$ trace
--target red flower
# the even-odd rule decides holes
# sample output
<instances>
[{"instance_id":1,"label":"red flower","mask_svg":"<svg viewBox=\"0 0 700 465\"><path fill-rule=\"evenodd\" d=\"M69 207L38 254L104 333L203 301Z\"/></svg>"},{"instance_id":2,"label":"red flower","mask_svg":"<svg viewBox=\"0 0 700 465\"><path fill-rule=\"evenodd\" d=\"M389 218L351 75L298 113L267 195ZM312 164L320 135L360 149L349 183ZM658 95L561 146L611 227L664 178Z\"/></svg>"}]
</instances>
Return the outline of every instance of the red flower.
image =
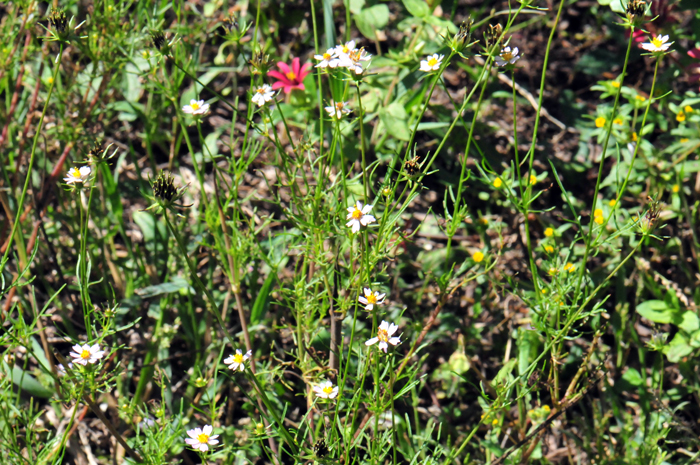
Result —
<instances>
[{"instance_id":1,"label":"red flower","mask_svg":"<svg viewBox=\"0 0 700 465\"><path fill-rule=\"evenodd\" d=\"M307 63L300 67L300 60L298 57L293 59L291 69L285 62L278 62L277 67L282 71L272 71L268 72L268 75L278 80L272 84L272 88L274 90L282 88L287 95L294 89L304 90L303 80L308 75L311 64Z\"/></svg>"}]
</instances>

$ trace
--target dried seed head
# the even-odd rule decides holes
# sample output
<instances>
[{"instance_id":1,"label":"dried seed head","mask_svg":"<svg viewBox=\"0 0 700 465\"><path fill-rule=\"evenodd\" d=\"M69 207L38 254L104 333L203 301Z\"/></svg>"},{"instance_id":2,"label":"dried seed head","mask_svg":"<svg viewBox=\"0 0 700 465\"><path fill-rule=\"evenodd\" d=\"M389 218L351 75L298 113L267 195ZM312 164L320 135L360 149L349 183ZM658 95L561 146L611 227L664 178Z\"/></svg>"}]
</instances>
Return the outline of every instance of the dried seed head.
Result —
<instances>
[{"instance_id":1,"label":"dried seed head","mask_svg":"<svg viewBox=\"0 0 700 465\"><path fill-rule=\"evenodd\" d=\"M469 44L471 37L471 28L473 21L470 16L467 20L462 22L457 33L453 38L452 44L453 50L459 53Z\"/></svg>"},{"instance_id":2,"label":"dried seed head","mask_svg":"<svg viewBox=\"0 0 700 465\"><path fill-rule=\"evenodd\" d=\"M329 451L326 443L324 438L320 438L314 445L313 449L315 454L318 458L322 458L328 455Z\"/></svg>"},{"instance_id":3,"label":"dried seed head","mask_svg":"<svg viewBox=\"0 0 700 465\"><path fill-rule=\"evenodd\" d=\"M486 47L488 48L498 43L500 40L502 32L502 27L499 23L495 25L489 25L487 30L484 33L484 38L486 43Z\"/></svg>"},{"instance_id":4,"label":"dried seed head","mask_svg":"<svg viewBox=\"0 0 700 465\"><path fill-rule=\"evenodd\" d=\"M62 9L55 9L50 13L49 21L54 30L59 34L65 33L68 23L65 13Z\"/></svg>"},{"instance_id":5,"label":"dried seed head","mask_svg":"<svg viewBox=\"0 0 700 465\"><path fill-rule=\"evenodd\" d=\"M239 26L238 22L235 17L236 16L230 15L224 20L224 26L229 33L237 32L239 28Z\"/></svg>"},{"instance_id":6,"label":"dried seed head","mask_svg":"<svg viewBox=\"0 0 700 465\"><path fill-rule=\"evenodd\" d=\"M627 5L626 12L631 23L632 22L641 19L645 16L646 8L646 3L642 0L630 0Z\"/></svg>"},{"instance_id":7,"label":"dried seed head","mask_svg":"<svg viewBox=\"0 0 700 465\"><path fill-rule=\"evenodd\" d=\"M404 171L408 177L412 177L419 173L421 166L419 162L419 157L415 156L404 163Z\"/></svg>"},{"instance_id":8,"label":"dried seed head","mask_svg":"<svg viewBox=\"0 0 700 465\"><path fill-rule=\"evenodd\" d=\"M253 68L253 74L265 74L269 67L270 60L269 55L263 53L259 51L251 58L250 63Z\"/></svg>"},{"instance_id":9,"label":"dried seed head","mask_svg":"<svg viewBox=\"0 0 700 465\"><path fill-rule=\"evenodd\" d=\"M172 174L167 174L161 171L161 172L152 185L154 196L158 199L166 203L170 203L175 197L177 193L177 190L174 185L174 180Z\"/></svg>"},{"instance_id":10,"label":"dried seed head","mask_svg":"<svg viewBox=\"0 0 700 465\"><path fill-rule=\"evenodd\" d=\"M152 38L153 44L156 49L160 51L162 47L166 44L166 40L164 35L162 31L151 31L150 34Z\"/></svg>"}]
</instances>

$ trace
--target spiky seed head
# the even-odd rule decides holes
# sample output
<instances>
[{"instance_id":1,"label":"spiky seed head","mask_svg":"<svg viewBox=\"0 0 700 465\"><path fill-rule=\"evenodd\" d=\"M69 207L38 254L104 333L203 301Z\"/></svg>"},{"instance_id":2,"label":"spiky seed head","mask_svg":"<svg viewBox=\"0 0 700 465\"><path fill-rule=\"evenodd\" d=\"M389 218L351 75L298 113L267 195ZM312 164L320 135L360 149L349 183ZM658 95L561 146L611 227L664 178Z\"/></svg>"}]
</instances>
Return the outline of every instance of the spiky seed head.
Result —
<instances>
[{"instance_id":1,"label":"spiky seed head","mask_svg":"<svg viewBox=\"0 0 700 465\"><path fill-rule=\"evenodd\" d=\"M154 47L158 50L161 51L161 50L166 43L166 40L164 35L162 31L156 30L158 31L151 31L150 33Z\"/></svg>"},{"instance_id":2,"label":"spiky seed head","mask_svg":"<svg viewBox=\"0 0 700 465\"><path fill-rule=\"evenodd\" d=\"M177 194L177 189L175 188L174 181L172 174L161 171L159 175L153 183L152 187L154 196L165 203L170 203L174 199Z\"/></svg>"},{"instance_id":3,"label":"spiky seed head","mask_svg":"<svg viewBox=\"0 0 700 465\"><path fill-rule=\"evenodd\" d=\"M486 47L488 48L494 45L500 41L501 34L503 29L499 22L495 25L489 25L487 29L484 33L484 38L486 43Z\"/></svg>"},{"instance_id":4,"label":"spiky seed head","mask_svg":"<svg viewBox=\"0 0 700 465\"><path fill-rule=\"evenodd\" d=\"M640 20L644 18L646 11L646 3L642 0L630 0L627 5L626 12L630 21L634 23L636 20Z\"/></svg>"},{"instance_id":5,"label":"spiky seed head","mask_svg":"<svg viewBox=\"0 0 700 465\"><path fill-rule=\"evenodd\" d=\"M62 9L54 9L51 13L49 19L51 25L57 34L61 34L65 33L68 25L68 22L65 13Z\"/></svg>"}]
</instances>

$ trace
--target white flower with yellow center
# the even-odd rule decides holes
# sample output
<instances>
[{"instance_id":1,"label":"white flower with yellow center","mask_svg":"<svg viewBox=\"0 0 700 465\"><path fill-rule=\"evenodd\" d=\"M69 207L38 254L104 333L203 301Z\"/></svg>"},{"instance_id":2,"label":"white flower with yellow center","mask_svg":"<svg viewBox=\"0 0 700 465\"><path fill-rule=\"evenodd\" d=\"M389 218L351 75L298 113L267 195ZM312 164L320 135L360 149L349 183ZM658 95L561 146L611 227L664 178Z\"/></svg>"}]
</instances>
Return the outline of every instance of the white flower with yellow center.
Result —
<instances>
[{"instance_id":1,"label":"white flower with yellow center","mask_svg":"<svg viewBox=\"0 0 700 465\"><path fill-rule=\"evenodd\" d=\"M84 183L92 172L89 166L83 166L79 168L75 167L70 169L67 173L66 177L64 179L65 184L71 184Z\"/></svg>"},{"instance_id":2,"label":"white flower with yellow center","mask_svg":"<svg viewBox=\"0 0 700 465\"><path fill-rule=\"evenodd\" d=\"M232 370L236 370L243 371L245 368L245 363L251 356L253 352L249 350L244 355L241 350L237 349L235 354L231 355L222 362Z\"/></svg>"},{"instance_id":3,"label":"white flower with yellow center","mask_svg":"<svg viewBox=\"0 0 700 465\"><path fill-rule=\"evenodd\" d=\"M337 119L341 119L344 114L349 114L351 111L348 106L348 102L339 102L331 101L331 105L326 107L325 106L325 110L331 117L335 116Z\"/></svg>"},{"instance_id":4,"label":"white flower with yellow center","mask_svg":"<svg viewBox=\"0 0 700 465\"><path fill-rule=\"evenodd\" d=\"M666 35L664 36L657 36L652 39L650 43L644 43L641 45L643 49L652 52L663 52L667 51L670 46L671 46L673 42L667 43L670 36Z\"/></svg>"},{"instance_id":5,"label":"white flower with yellow center","mask_svg":"<svg viewBox=\"0 0 700 465\"><path fill-rule=\"evenodd\" d=\"M194 449L203 452L209 451L209 446L215 446L220 442L216 439L220 435L212 435L213 427L210 425L206 425L202 428L197 428L187 431L188 438L185 439L185 442Z\"/></svg>"},{"instance_id":6,"label":"white flower with yellow center","mask_svg":"<svg viewBox=\"0 0 700 465\"><path fill-rule=\"evenodd\" d=\"M390 337L398 330L398 326L392 323L390 324L383 320L378 329L377 337L367 340L365 344L366 346L370 346L378 342L378 347L386 353L388 348L388 344L397 345L401 342L399 337Z\"/></svg>"},{"instance_id":7,"label":"white flower with yellow center","mask_svg":"<svg viewBox=\"0 0 700 465\"><path fill-rule=\"evenodd\" d=\"M259 108L263 106L272 99L275 93L270 85L264 84L256 89L253 93L252 102L257 104Z\"/></svg>"},{"instance_id":8,"label":"white flower with yellow center","mask_svg":"<svg viewBox=\"0 0 700 465\"><path fill-rule=\"evenodd\" d=\"M372 290L368 288L364 288L364 296L360 296L358 300L365 306L365 310L369 311L373 310L375 305L382 305L384 301L386 294L377 292Z\"/></svg>"},{"instance_id":9,"label":"white flower with yellow center","mask_svg":"<svg viewBox=\"0 0 700 465\"><path fill-rule=\"evenodd\" d=\"M326 67L335 68L338 66L339 62L337 50L336 48L329 48L326 52L322 54L314 55L314 58L320 62L314 67L319 68L328 68Z\"/></svg>"},{"instance_id":10,"label":"white flower with yellow center","mask_svg":"<svg viewBox=\"0 0 700 465\"><path fill-rule=\"evenodd\" d=\"M505 66L509 64L513 64L520 59L519 53L519 49L515 46L512 50L510 47L504 47L499 55L494 58L496 66L501 67Z\"/></svg>"},{"instance_id":11,"label":"white flower with yellow center","mask_svg":"<svg viewBox=\"0 0 700 465\"><path fill-rule=\"evenodd\" d=\"M433 54L420 62L420 71L427 72L435 71L439 69L444 58L444 55Z\"/></svg>"},{"instance_id":12,"label":"white flower with yellow center","mask_svg":"<svg viewBox=\"0 0 700 465\"><path fill-rule=\"evenodd\" d=\"M105 355L105 351L101 351L99 345L95 344L91 346L87 344L81 345L77 344L72 347L73 352L69 354L73 359L73 363L79 364L85 366L96 363L99 360Z\"/></svg>"},{"instance_id":13,"label":"white flower with yellow center","mask_svg":"<svg viewBox=\"0 0 700 465\"><path fill-rule=\"evenodd\" d=\"M364 48L351 50L348 54L339 55L339 61L338 66L346 68L349 70L353 71L358 75L362 74L364 70L361 64L361 62L370 60L372 56L365 51Z\"/></svg>"},{"instance_id":14,"label":"white flower with yellow center","mask_svg":"<svg viewBox=\"0 0 700 465\"><path fill-rule=\"evenodd\" d=\"M327 398L333 399L337 397L339 388L333 384L330 380L326 380L317 385L313 386L313 390L319 398L329 399Z\"/></svg>"},{"instance_id":15,"label":"white flower with yellow center","mask_svg":"<svg viewBox=\"0 0 700 465\"><path fill-rule=\"evenodd\" d=\"M352 41L347 42L343 45L337 45L334 50L336 56L339 57L346 56L356 49L356 44L354 40L350 40Z\"/></svg>"},{"instance_id":16,"label":"white flower with yellow center","mask_svg":"<svg viewBox=\"0 0 700 465\"><path fill-rule=\"evenodd\" d=\"M376 218L369 214L373 207L372 205L367 205L363 206L361 202L357 201L355 206L349 207L347 209L348 213L346 219L349 220L346 224L347 227L351 227L352 232L356 233L360 230L361 226L366 226L369 224L376 222Z\"/></svg>"},{"instance_id":17,"label":"white flower with yellow center","mask_svg":"<svg viewBox=\"0 0 700 465\"><path fill-rule=\"evenodd\" d=\"M194 100L193 98L190 102L190 105L186 105L182 107L183 112L187 114L198 115L206 115L209 111L210 105L206 103L202 100Z\"/></svg>"}]
</instances>

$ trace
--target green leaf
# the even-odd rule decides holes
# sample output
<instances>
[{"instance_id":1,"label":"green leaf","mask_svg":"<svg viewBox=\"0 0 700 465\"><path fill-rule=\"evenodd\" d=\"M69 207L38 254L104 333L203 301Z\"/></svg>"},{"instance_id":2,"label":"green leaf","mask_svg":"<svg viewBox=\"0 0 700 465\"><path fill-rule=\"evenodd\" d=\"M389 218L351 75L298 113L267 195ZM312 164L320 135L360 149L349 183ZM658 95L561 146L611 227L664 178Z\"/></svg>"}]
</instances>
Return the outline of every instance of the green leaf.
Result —
<instances>
[{"instance_id":1,"label":"green leaf","mask_svg":"<svg viewBox=\"0 0 700 465\"><path fill-rule=\"evenodd\" d=\"M617 13L624 13L626 9L626 3L622 0L598 0L598 3L604 6L610 6L611 10Z\"/></svg>"},{"instance_id":2,"label":"green leaf","mask_svg":"<svg viewBox=\"0 0 700 465\"><path fill-rule=\"evenodd\" d=\"M633 368L629 368L623 375L622 378L632 385L638 387L644 385L644 380L641 375L639 371Z\"/></svg>"},{"instance_id":3,"label":"green leaf","mask_svg":"<svg viewBox=\"0 0 700 465\"><path fill-rule=\"evenodd\" d=\"M261 318L267 310L269 306L271 287L276 278L276 270L271 270L263 284L257 296L251 312L250 320L251 324L256 324Z\"/></svg>"},{"instance_id":4,"label":"green leaf","mask_svg":"<svg viewBox=\"0 0 700 465\"><path fill-rule=\"evenodd\" d=\"M385 126L388 133L399 140L408 141L410 138L410 130L406 121L401 119L398 119L390 114L386 109L381 109L379 115L380 119Z\"/></svg>"},{"instance_id":5,"label":"green leaf","mask_svg":"<svg viewBox=\"0 0 700 465\"><path fill-rule=\"evenodd\" d=\"M688 333L692 333L700 329L700 319L694 312L690 311L685 311L681 316L681 322L677 324L680 328Z\"/></svg>"},{"instance_id":6,"label":"green leaf","mask_svg":"<svg viewBox=\"0 0 700 465\"><path fill-rule=\"evenodd\" d=\"M355 15L355 21L358 28L363 35L368 38L373 40L376 39L376 31L384 28L388 24L389 18L389 10L387 5L383 4L379 4L362 10L359 15Z\"/></svg>"},{"instance_id":7,"label":"green leaf","mask_svg":"<svg viewBox=\"0 0 700 465\"><path fill-rule=\"evenodd\" d=\"M675 309L669 307L664 301L656 300L649 300L637 306L636 311L643 317L655 323L671 323L674 319L675 313L676 313Z\"/></svg>"},{"instance_id":8,"label":"green leaf","mask_svg":"<svg viewBox=\"0 0 700 465\"><path fill-rule=\"evenodd\" d=\"M142 298L150 298L159 295L177 292L185 288L189 288L190 293L194 294L194 290L190 287L188 282L184 278L176 277L172 281L145 287L134 292Z\"/></svg>"},{"instance_id":9,"label":"green leaf","mask_svg":"<svg viewBox=\"0 0 700 465\"><path fill-rule=\"evenodd\" d=\"M18 386L19 389L24 391L32 396L44 398L51 398L53 394L53 390L48 388L43 385L35 378L16 365L12 366L11 375L9 368L6 363L3 362L0 366L0 371L6 376L10 377L14 385Z\"/></svg>"},{"instance_id":10,"label":"green leaf","mask_svg":"<svg viewBox=\"0 0 700 465\"><path fill-rule=\"evenodd\" d=\"M670 363L678 363L684 357L690 354L694 350L688 343L688 339L680 332L678 332L673 339L665 349L664 351Z\"/></svg>"},{"instance_id":11,"label":"green leaf","mask_svg":"<svg viewBox=\"0 0 700 465\"><path fill-rule=\"evenodd\" d=\"M430 8L426 2L422 0L403 0L404 5L411 15L415 17L422 18L430 14Z\"/></svg>"}]
</instances>

